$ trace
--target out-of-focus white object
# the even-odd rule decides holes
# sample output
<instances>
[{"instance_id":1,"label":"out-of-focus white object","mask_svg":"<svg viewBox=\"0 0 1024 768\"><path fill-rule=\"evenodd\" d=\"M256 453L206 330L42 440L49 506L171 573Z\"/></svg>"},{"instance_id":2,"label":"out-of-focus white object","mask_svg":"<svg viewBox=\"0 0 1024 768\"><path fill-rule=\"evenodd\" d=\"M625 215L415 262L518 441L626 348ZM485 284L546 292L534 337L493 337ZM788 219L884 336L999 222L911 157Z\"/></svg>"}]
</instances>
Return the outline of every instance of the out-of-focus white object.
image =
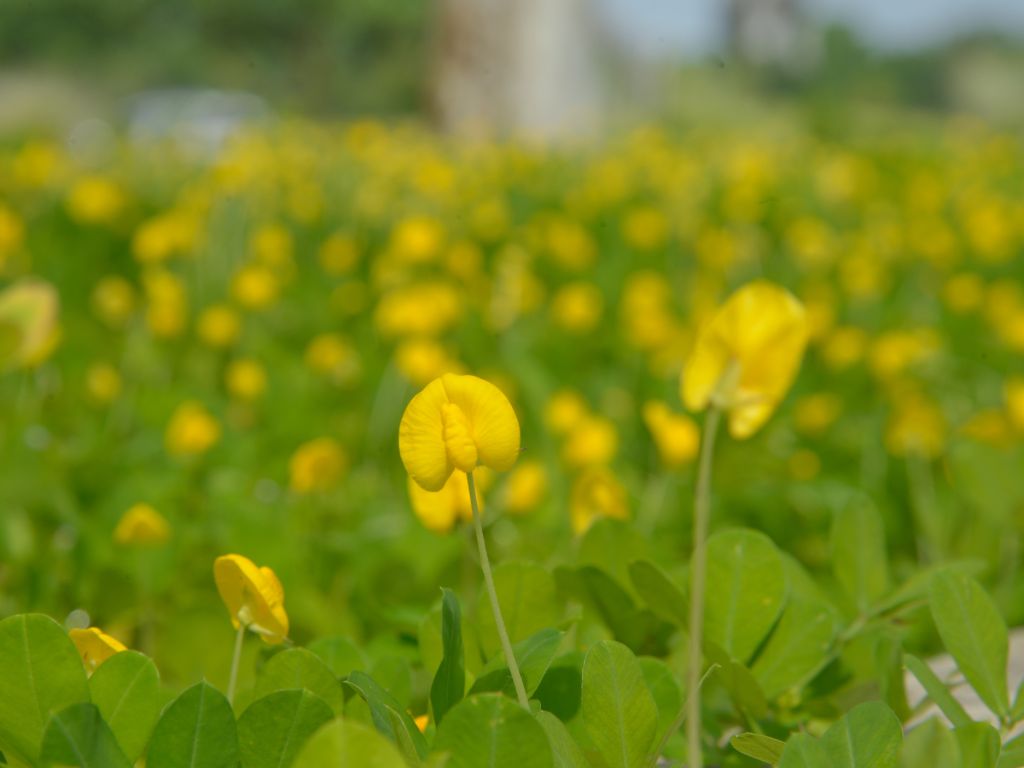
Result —
<instances>
[{"instance_id":1,"label":"out-of-focus white object","mask_svg":"<svg viewBox=\"0 0 1024 768\"><path fill-rule=\"evenodd\" d=\"M127 120L129 139L135 143L172 140L182 151L202 156L215 154L227 139L244 128L266 120L270 111L263 99L250 93L209 89L174 88L141 92L129 101Z\"/></svg>"}]
</instances>

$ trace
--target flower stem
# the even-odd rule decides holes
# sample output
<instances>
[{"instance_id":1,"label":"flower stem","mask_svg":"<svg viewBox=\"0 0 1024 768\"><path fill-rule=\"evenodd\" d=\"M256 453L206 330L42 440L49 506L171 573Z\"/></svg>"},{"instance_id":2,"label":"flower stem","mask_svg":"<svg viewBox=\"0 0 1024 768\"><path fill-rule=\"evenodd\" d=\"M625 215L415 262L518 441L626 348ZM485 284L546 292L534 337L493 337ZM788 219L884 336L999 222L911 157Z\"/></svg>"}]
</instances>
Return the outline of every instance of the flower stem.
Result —
<instances>
[{"instance_id":1,"label":"flower stem","mask_svg":"<svg viewBox=\"0 0 1024 768\"><path fill-rule=\"evenodd\" d=\"M227 692L227 697L229 704L233 704L233 700L237 681L237 678L246 625L240 622L236 636Z\"/></svg>"},{"instance_id":2,"label":"flower stem","mask_svg":"<svg viewBox=\"0 0 1024 768\"><path fill-rule=\"evenodd\" d=\"M691 563L691 575L687 688L687 732L688 768L702 768L703 757L701 743L701 704L700 687L702 663L702 649L706 571L706 540L708 532L710 513L710 493L712 458L721 412L715 404L709 408L705 421L694 503L693 549Z\"/></svg>"},{"instance_id":3,"label":"flower stem","mask_svg":"<svg viewBox=\"0 0 1024 768\"><path fill-rule=\"evenodd\" d=\"M495 587L484 536L482 522L478 504L473 473L467 472L468 487L481 566L496 626L508 668L510 672L520 705L529 712L529 701L502 615Z\"/></svg>"}]
</instances>

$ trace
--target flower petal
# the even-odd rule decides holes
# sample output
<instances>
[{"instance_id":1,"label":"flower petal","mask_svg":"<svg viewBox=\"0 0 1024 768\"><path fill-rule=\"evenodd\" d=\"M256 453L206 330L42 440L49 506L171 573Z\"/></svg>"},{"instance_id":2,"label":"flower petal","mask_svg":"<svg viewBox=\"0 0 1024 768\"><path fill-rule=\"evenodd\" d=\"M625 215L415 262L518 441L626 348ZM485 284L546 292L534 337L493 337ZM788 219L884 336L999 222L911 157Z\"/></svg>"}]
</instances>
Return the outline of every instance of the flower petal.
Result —
<instances>
[{"instance_id":1,"label":"flower petal","mask_svg":"<svg viewBox=\"0 0 1024 768\"><path fill-rule=\"evenodd\" d=\"M448 400L441 378L429 384L410 401L403 415L399 429L399 449L402 461L408 474L425 490L438 492L452 473L453 467L449 461L443 435L442 407Z\"/></svg>"},{"instance_id":2,"label":"flower petal","mask_svg":"<svg viewBox=\"0 0 1024 768\"><path fill-rule=\"evenodd\" d=\"M462 410L470 424L480 463L494 470L503 471L511 468L517 460L520 449L520 427L512 405L498 387L478 377L467 375L446 374L440 379L449 400Z\"/></svg>"}]
</instances>

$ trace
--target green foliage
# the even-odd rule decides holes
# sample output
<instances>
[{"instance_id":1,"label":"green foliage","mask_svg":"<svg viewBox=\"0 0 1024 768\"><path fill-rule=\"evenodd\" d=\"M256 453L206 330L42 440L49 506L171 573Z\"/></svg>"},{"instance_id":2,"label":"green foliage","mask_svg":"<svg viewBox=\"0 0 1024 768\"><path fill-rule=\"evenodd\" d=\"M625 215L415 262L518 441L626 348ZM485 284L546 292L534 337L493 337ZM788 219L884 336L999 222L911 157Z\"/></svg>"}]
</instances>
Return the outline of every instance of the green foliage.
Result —
<instances>
[{"instance_id":1,"label":"green foliage","mask_svg":"<svg viewBox=\"0 0 1024 768\"><path fill-rule=\"evenodd\" d=\"M142 755L161 710L161 697L158 672L152 660L138 652L126 651L114 655L99 666L88 681L93 702L112 731L121 749L129 760L135 760Z\"/></svg>"},{"instance_id":2,"label":"green foliage","mask_svg":"<svg viewBox=\"0 0 1024 768\"><path fill-rule=\"evenodd\" d=\"M275 692L256 700L242 713L237 722L241 764L242 768L279 768L290 766L311 736L334 717L331 707L323 700L306 690L284 690Z\"/></svg>"},{"instance_id":3,"label":"green foliage","mask_svg":"<svg viewBox=\"0 0 1024 768\"><path fill-rule=\"evenodd\" d=\"M56 764L63 765L73 765L79 768L130 768L131 764L119 747L116 739L96 706L90 703L79 703L70 706L51 716L43 738L40 754L40 762L44 765Z\"/></svg>"},{"instance_id":4,"label":"green foliage","mask_svg":"<svg viewBox=\"0 0 1024 768\"><path fill-rule=\"evenodd\" d=\"M559 649L564 633L553 629L545 629L513 646L513 653L517 662L528 695L533 693L541 683ZM494 657L483 669L471 689L472 693L501 691L510 696L514 696L514 685L504 657L499 655Z\"/></svg>"},{"instance_id":5,"label":"green foliage","mask_svg":"<svg viewBox=\"0 0 1024 768\"><path fill-rule=\"evenodd\" d=\"M558 623L561 616L560 602L557 598L555 583L550 573L539 565L526 562L505 562L494 569L495 586L509 635L513 643L526 639L540 630ZM499 652L500 645L492 614L486 595L482 590L478 600L477 613L481 645L489 658Z\"/></svg>"},{"instance_id":6,"label":"green foliage","mask_svg":"<svg viewBox=\"0 0 1024 768\"><path fill-rule=\"evenodd\" d=\"M462 699L465 693L465 665L462 635L461 609L454 593L446 588L443 593L442 606L442 633L443 657L432 682L430 693L431 706L435 722L440 724L448 710Z\"/></svg>"},{"instance_id":7,"label":"green foliage","mask_svg":"<svg viewBox=\"0 0 1024 768\"><path fill-rule=\"evenodd\" d=\"M291 765L297 768L312 766L319 768L347 768L356 764L362 768L407 768L405 761L394 746L377 732L358 723L344 720L334 720L321 727L310 739Z\"/></svg>"},{"instance_id":8,"label":"green foliage","mask_svg":"<svg viewBox=\"0 0 1024 768\"><path fill-rule=\"evenodd\" d=\"M266 664L257 678L254 695L259 698L275 691L298 689L306 689L327 703L336 714L340 714L344 704L344 696L341 685L329 667L314 654L304 648L290 648L274 655Z\"/></svg>"},{"instance_id":9,"label":"green foliage","mask_svg":"<svg viewBox=\"0 0 1024 768\"><path fill-rule=\"evenodd\" d=\"M778 764L779 768L821 768L826 765L832 768L897 768L899 761L899 750L902 740L902 731L899 721L891 710L882 703L866 703L853 708L837 722L830 727L820 739L804 734L797 734L789 739Z\"/></svg>"},{"instance_id":10,"label":"green foliage","mask_svg":"<svg viewBox=\"0 0 1024 768\"><path fill-rule=\"evenodd\" d=\"M495 694L480 694L466 698L452 709L438 730L433 750L450 753L450 768L555 768L551 749L546 731L531 714L506 697Z\"/></svg>"},{"instance_id":11,"label":"green foliage","mask_svg":"<svg viewBox=\"0 0 1024 768\"><path fill-rule=\"evenodd\" d=\"M220 768L238 763L239 757L238 735L235 718L227 699L208 683L201 682L186 690L167 706L153 730L146 756L147 768L176 768L185 765L195 768Z\"/></svg>"}]
</instances>

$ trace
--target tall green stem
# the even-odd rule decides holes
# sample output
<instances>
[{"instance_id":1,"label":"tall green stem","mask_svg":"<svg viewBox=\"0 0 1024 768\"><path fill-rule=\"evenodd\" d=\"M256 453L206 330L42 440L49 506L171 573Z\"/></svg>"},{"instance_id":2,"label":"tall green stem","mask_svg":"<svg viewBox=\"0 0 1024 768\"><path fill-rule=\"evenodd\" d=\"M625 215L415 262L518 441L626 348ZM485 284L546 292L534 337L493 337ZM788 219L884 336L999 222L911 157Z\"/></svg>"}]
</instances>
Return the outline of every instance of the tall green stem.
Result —
<instances>
[{"instance_id":1,"label":"tall green stem","mask_svg":"<svg viewBox=\"0 0 1024 768\"><path fill-rule=\"evenodd\" d=\"M240 622L236 636L227 692L228 703L233 704L233 700L237 682L237 678L244 637L246 630L246 625Z\"/></svg>"},{"instance_id":2,"label":"tall green stem","mask_svg":"<svg viewBox=\"0 0 1024 768\"><path fill-rule=\"evenodd\" d=\"M494 582L484 536L482 522L478 504L473 473L467 473L468 487L481 566L497 630L507 665L511 675L519 703L525 709L529 712L529 701L502 615Z\"/></svg>"},{"instance_id":3,"label":"tall green stem","mask_svg":"<svg viewBox=\"0 0 1024 768\"><path fill-rule=\"evenodd\" d=\"M701 739L701 698L699 689L701 680L705 582L706 578L706 544L710 514L710 493L712 458L721 412L714 403L709 409L705 420L694 502L693 550L691 562L691 575L687 688L687 726L688 768L702 768L703 762Z\"/></svg>"}]
</instances>

